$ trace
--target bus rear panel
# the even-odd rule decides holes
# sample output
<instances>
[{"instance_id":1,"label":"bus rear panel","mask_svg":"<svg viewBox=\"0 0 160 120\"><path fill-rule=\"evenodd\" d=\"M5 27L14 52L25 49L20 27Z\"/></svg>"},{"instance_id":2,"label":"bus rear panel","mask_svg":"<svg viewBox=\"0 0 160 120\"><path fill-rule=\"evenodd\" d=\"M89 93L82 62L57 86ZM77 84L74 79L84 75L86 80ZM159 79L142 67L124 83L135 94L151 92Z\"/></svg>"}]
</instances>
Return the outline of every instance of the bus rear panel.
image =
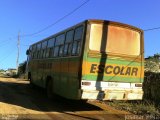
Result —
<instances>
[{"instance_id":1,"label":"bus rear panel","mask_svg":"<svg viewBox=\"0 0 160 120\"><path fill-rule=\"evenodd\" d=\"M143 50L143 32L137 28L122 24L113 22L103 21L90 21L87 27L88 35L86 35L86 39L88 39L84 53L82 69L82 79L81 83L82 95L82 99L88 99L109 100L141 100L143 95L142 86L143 79L144 75Z\"/></svg>"}]
</instances>

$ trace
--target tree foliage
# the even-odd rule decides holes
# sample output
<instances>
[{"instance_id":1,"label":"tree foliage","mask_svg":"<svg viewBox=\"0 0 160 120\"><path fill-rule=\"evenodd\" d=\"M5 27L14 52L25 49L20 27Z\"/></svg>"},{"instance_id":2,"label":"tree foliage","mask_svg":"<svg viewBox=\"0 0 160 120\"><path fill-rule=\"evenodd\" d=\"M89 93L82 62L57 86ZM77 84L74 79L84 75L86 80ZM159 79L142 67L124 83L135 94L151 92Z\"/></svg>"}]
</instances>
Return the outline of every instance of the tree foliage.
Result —
<instances>
[{"instance_id":1,"label":"tree foliage","mask_svg":"<svg viewBox=\"0 0 160 120\"><path fill-rule=\"evenodd\" d=\"M18 71L19 76L20 75L25 73L26 68L26 64L27 62L25 60L24 62L19 64Z\"/></svg>"},{"instance_id":2,"label":"tree foliage","mask_svg":"<svg viewBox=\"0 0 160 120\"><path fill-rule=\"evenodd\" d=\"M156 73L160 72L160 54L154 54L154 56L149 56L149 57L145 59L145 71L148 72L156 72Z\"/></svg>"}]
</instances>

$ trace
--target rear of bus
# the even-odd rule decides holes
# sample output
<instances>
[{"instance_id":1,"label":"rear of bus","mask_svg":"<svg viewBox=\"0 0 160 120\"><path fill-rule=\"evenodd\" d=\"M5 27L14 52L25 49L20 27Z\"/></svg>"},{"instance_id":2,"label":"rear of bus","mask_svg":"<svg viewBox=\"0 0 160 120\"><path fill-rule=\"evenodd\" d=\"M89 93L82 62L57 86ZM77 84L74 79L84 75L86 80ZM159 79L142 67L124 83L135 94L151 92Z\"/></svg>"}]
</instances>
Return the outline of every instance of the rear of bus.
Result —
<instances>
[{"instance_id":1,"label":"rear of bus","mask_svg":"<svg viewBox=\"0 0 160 120\"><path fill-rule=\"evenodd\" d=\"M81 84L82 94L81 98L84 99L112 100L141 100L143 95L142 86L144 75L144 57L143 53L144 49L143 42L143 31L135 27L124 24L113 22L97 20L89 20L87 24L86 38L85 43L83 59L82 66L82 79Z\"/></svg>"}]
</instances>

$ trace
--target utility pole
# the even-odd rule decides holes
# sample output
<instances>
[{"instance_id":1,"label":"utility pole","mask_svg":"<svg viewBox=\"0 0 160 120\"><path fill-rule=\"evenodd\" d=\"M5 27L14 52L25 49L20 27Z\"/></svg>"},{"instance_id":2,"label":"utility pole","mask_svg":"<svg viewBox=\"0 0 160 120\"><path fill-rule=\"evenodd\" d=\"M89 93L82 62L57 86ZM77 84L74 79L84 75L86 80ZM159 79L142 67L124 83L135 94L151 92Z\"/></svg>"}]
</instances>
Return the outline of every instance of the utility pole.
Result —
<instances>
[{"instance_id":1,"label":"utility pole","mask_svg":"<svg viewBox=\"0 0 160 120\"><path fill-rule=\"evenodd\" d=\"M16 64L17 66L16 65L17 69L17 74L18 72L19 60L19 56L20 44L20 31L18 34L17 47L18 52L17 53L17 59Z\"/></svg>"}]
</instances>

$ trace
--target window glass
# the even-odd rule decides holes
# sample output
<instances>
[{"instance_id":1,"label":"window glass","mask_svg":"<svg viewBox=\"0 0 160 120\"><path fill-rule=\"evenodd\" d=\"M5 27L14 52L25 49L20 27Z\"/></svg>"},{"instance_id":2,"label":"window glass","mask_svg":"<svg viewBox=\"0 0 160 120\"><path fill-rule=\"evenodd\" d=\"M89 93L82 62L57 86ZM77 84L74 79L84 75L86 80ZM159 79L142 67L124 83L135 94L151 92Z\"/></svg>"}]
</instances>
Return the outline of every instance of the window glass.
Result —
<instances>
[{"instance_id":1,"label":"window glass","mask_svg":"<svg viewBox=\"0 0 160 120\"><path fill-rule=\"evenodd\" d=\"M83 26L76 28L75 31L74 40L81 40L83 32Z\"/></svg>"},{"instance_id":2,"label":"window glass","mask_svg":"<svg viewBox=\"0 0 160 120\"><path fill-rule=\"evenodd\" d=\"M72 55L76 55L77 47L77 43L76 40L73 44L72 53Z\"/></svg>"},{"instance_id":3,"label":"window glass","mask_svg":"<svg viewBox=\"0 0 160 120\"><path fill-rule=\"evenodd\" d=\"M65 46L60 46L59 51L59 56L63 56L63 47Z\"/></svg>"},{"instance_id":4,"label":"window glass","mask_svg":"<svg viewBox=\"0 0 160 120\"><path fill-rule=\"evenodd\" d=\"M72 54L73 55L78 55L80 53L81 43L80 41L76 41L73 43Z\"/></svg>"},{"instance_id":5,"label":"window glass","mask_svg":"<svg viewBox=\"0 0 160 120\"><path fill-rule=\"evenodd\" d=\"M33 59L34 57L34 53L36 52L34 52L33 51L31 55Z\"/></svg>"},{"instance_id":6,"label":"window glass","mask_svg":"<svg viewBox=\"0 0 160 120\"><path fill-rule=\"evenodd\" d=\"M49 49L49 57L53 57L53 51L54 53L53 48L54 47L50 48Z\"/></svg>"},{"instance_id":7,"label":"window glass","mask_svg":"<svg viewBox=\"0 0 160 120\"><path fill-rule=\"evenodd\" d=\"M39 58L43 58L43 50L40 50L40 53Z\"/></svg>"},{"instance_id":8,"label":"window glass","mask_svg":"<svg viewBox=\"0 0 160 120\"><path fill-rule=\"evenodd\" d=\"M54 48L54 52L53 56L56 57L58 56L59 48L58 46Z\"/></svg>"},{"instance_id":9,"label":"window glass","mask_svg":"<svg viewBox=\"0 0 160 120\"><path fill-rule=\"evenodd\" d=\"M91 27L90 39L89 46L90 50L102 52L111 53L121 54L130 55L139 55L140 53L140 33L137 31L127 28L122 27L120 26L112 25L104 26L100 24L92 24Z\"/></svg>"},{"instance_id":10,"label":"window glass","mask_svg":"<svg viewBox=\"0 0 160 120\"><path fill-rule=\"evenodd\" d=\"M48 40L48 47L47 45L48 48L53 47L55 42L55 38L52 38Z\"/></svg>"},{"instance_id":11,"label":"window glass","mask_svg":"<svg viewBox=\"0 0 160 120\"><path fill-rule=\"evenodd\" d=\"M40 56L40 50L36 51L36 58L39 58Z\"/></svg>"},{"instance_id":12,"label":"window glass","mask_svg":"<svg viewBox=\"0 0 160 120\"><path fill-rule=\"evenodd\" d=\"M38 58L38 51L35 51L34 56L35 59Z\"/></svg>"},{"instance_id":13,"label":"window glass","mask_svg":"<svg viewBox=\"0 0 160 120\"><path fill-rule=\"evenodd\" d=\"M43 53L43 58L46 58L47 50L46 48Z\"/></svg>"},{"instance_id":14,"label":"window glass","mask_svg":"<svg viewBox=\"0 0 160 120\"><path fill-rule=\"evenodd\" d=\"M140 53L140 33L136 31L129 29L123 28L116 26L108 26L108 34L107 41L108 41L106 46L107 48L107 52L116 53L121 54L119 53L130 55L139 55Z\"/></svg>"},{"instance_id":15,"label":"window glass","mask_svg":"<svg viewBox=\"0 0 160 120\"><path fill-rule=\"evenodd\" d=\"M30 46L29 49L29 56L32 57L33 57L32 55L33 53L33 49L32 51L33 46Z\"/></svg>"},{"instance_id":16,"label":"window glass","mask_svg":"<svg viewBox=\"0 0 160 120\"><path fill-rule=\"evenodd\" d=\"M33 51L36 51L36 47L38 46L34 45L33 46Z\"/></svg>"},{"instance_id":17,"label":"window glass","mask_svg":"<svg viewBox=\"0 0 160 120\"><path fill-rule=\"evenodd\" d=\"M41 50L40 53L40 57L38 58L43 58L43 50Z\"/></svg>"},{"instance_id":18,"label":"window glass","mask_svg":"<svg viewBox=\"0 0 160 120\"><path fill-rule=\"evenodd\" d=\"M79 54L80 53L81 43L82 42L78 41L77 46L77 54Z\"/></svg>"},{"instance_id":19,"label":"window glass","mask_svg":"<svg viewBox=\"0 0 160 120\"><path fill-rule=\"evenodd\" d=\"M32 50L32 46L31 47L30 45L29 50Z\"/></svg>"},{"instance_id":20,"label":"window glass","mask_svg":"<svg viewBox=\"0 0 160 120\"><path fill-rule=\"evenodd\" d=\"M45 49L47 46L47 41L43 41L45 42L42 42L42 49Z\"/></svg>"},{"instance_id":21,"label":"window glass","mask_svg":"<svg viewBox=\"0 0 160 120\"><path fill-rule=\"evenodd\" d=\"M103 28L103 24L93 24L91 25L90 40L89 47L91 50L100 51L101 51L101 52L105 50L101 49L103 50L99 50L103 47L104 48L103 46L105 46L104 44L102 47L101 42L102 36L103 31L102 33Z\"/></svg>"},{"instance_id":22,"label":"window glass","mask_svg":"<svg viewBox=\"0 0 160 120\"><path fill-rule=\"evenodd\" d=\"M49 53L50 49L48 48L46 51L46 58L50 57L49 56Z\"/></svg>"},{"instance_id":23,"label":"window glass","mask_svg":"<svg viewBox=\"0 0 160 120\"><path fill-rule=\"evenodd\" d=\"M29 51L32 51L32 48L34 47L30 46L29 49Z\"/></svg>"},{"instance_id":24,"label":"window glass","mask_svg":"<svg viewBox=\"0 0 160 120\"><path fill-rule=\"evenodd\" d=\"M69 43L68 46L68 50L67 54L70 55L71 55L72 47L72 43Z\"/></svg>"},{"instance_id":25,"label":"window glass","mask_svg":"<svg viewBox=\"0 0 160 120\"><path fill-rule=\"evenodd\" d=\"M35 52L32 53L32 58L35 58Z\"/></svg>"},{"instance_id":26,"label":"window glass","mask_svg":"<svg viewBox=\"0 0 160 120\"><path fill-rule=\"evenodd\" d=\"M38 43L37 46L37 50L40 50L41 48L41 43Z\"/></svg>"},{"instance_id":27,"label":"window glass","mask_svg":"<svg viewBox=\"0 0 160 120\"><path fill-rule=\"evenodd\" d=\"M66 35L66 39L65 43L72 42L73 40L74 30L70 30L72 31L68 31Z\"/></svg>"},{"instance_id":28,"label":"window glass","mask_svg":"<svg viewBox=\"0 0 160 120\"><path fill-rule=\"evenodd\" d=\"M66 56L68 52L68 48L69 44L65 44L64 47L64 55Z\"/></svg>"},{"instance_id":29,"label":"window glass","mask_svg":"<svg viewBox=\"0 0 160 120\"><path fill-rule=\"evenodd\" d=\"M58 46L56 45L60 45L64 44L65 36L65 34L62 34L56 37L56 41L55 45Z\"/></svg>"}]
</instances>

